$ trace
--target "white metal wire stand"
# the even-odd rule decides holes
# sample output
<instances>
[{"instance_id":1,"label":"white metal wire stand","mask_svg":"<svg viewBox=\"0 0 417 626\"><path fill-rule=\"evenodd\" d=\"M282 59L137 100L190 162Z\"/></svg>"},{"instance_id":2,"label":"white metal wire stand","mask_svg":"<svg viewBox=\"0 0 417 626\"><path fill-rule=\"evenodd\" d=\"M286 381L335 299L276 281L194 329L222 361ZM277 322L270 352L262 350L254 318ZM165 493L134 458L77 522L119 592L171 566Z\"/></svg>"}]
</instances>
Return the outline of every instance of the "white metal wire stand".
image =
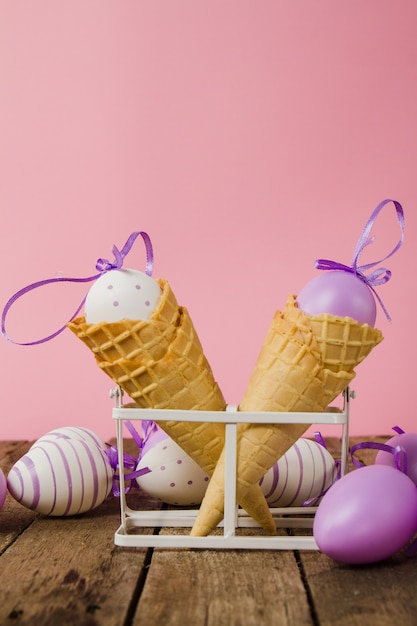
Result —
<instances>
[{"instance_id":1,"label":"white metal wire stand","mask_svg":"<svg viewBox=\"0 0 417 626\"><path fill-rule=\"evenodd\" d=\"M185 411L130 408L122 406L122 392L118 388L111 393L116 399L112 414L116 422L117 434L117 444L119 459L121 525L114 534L115 545L127 547L146 547L224 549L281 549L318 550L317 545L311 532L297 535L285 534L267 536L254 519L236 505L236 458L237 424L242 423L254 423L329 424L341 427L341 474L346 473L349 448L349 426L350 400L355 394L347 388L344 393L342 410L331 407L325 412L274 413L270 412L239 412L235 406L228 406L226 411ZM219 526L220 532L204 537L190 537L189 532L199 511L195 509L179 509L144 511L129 508L124 491L123 436L123 421L150 420L161 422L165 420L201 422L225 422L225 447L226 469L224 505L224 520ZM300 507L270 508L277 528L292 529L312 529L316 507ZM248 528L258 529L259 535L251 531L250 536L243 531ZM171 529L184 528L186 534L177 534ZM149 534L140 531L145 528L154 530ZM160 533L159 529L167 529Z\"/></svg>"}]
</instances>

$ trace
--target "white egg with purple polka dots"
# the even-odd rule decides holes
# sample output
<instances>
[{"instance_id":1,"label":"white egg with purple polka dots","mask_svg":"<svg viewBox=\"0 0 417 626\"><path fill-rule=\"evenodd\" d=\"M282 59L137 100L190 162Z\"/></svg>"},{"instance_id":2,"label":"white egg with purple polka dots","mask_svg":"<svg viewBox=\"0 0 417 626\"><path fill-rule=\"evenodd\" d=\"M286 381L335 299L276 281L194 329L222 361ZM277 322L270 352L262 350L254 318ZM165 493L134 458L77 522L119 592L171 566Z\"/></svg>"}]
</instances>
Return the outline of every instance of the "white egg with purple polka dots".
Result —
<instances>
[{"instance_id":1,"label":"white egg with purple polka dots","mask_svg":"<svg viewBox=\"0 0 417 626\"><path fill-rule=\"evenodd\" d=\"M123 319L140 320L148 320L158 303L161 293L161 289L158 283L153 278L142 272L130 269L115 269L104 273L97 279L88 292L84 307L86 322L90 324L104 322L116 322Z\"/></svg>"},{"instance_id":2,"label":"white egg with purple polka dots","mask_svg":"<svg viewBox=\"0 0 417 626\"><path fill-rule=\"evenodd\" d=\"M148 468L150 472L141 476L136 479L139 486L149 495L160 500L165 503L181 506L199 505L203 498L210 478L204 472L182 449L179 445L163 433L158 431L151 435L145 444L138 464L136 469Z\"/></svg>"}]
</instances>

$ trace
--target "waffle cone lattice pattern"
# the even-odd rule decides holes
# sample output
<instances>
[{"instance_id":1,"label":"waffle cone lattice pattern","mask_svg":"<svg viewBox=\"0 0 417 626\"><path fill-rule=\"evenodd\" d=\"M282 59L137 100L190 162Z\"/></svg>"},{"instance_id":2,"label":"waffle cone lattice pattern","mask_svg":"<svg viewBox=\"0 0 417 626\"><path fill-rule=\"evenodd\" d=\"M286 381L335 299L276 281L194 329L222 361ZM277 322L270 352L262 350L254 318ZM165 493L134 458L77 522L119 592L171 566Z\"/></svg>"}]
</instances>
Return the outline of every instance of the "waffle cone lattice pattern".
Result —
<instances>
[{"instance_id":1,"label":"waffle cone lattice pattern","mask_svg":"<svg viewBox=\"0 0 417 626\"><path fill-rule=\"evenodd\" d=\"M283 312L277 311L270 325L249 383L239 407L239 411L312 412L322 412L348 385L355 376L353 369L383 337L378 331L361 329L363 337L373 336L373 341L368 343L363 350L356 350L356 361L353 357L351 329L361 326L348 319L313 320L298 309L294 296L290 296ZM242 499L248 491L297 440L310 424L238 424L237 463L237 498ZM204 536L213 530L223 518L224 500L225 456L223 452L217 464L191 532L195 536ZM342 362L332 369L328 367L327 334L328 322L337 322L338 326L338 355L339 359L349 354L348 363Z\"/></svg>"},{"instance_id":2,"label":"waffle cone lattice pattern","mask_svg":"<svg viewBox=\"0 0 417 626\"><path fill-rule=\"evenodd\" d=\"M67 325L93 353L99 367L134 400L139 407L146 408L197 410L223 410L225 406L224 398L215 380L188 312L184 307L179 307L167 281L160 280L162 291L161 301L149 321L124 320L114 323L87 324L82 316L74 320Z\"/></svg>"},{"instance_id":3,"label":"waffle cone lattice pattern","mask_svg":"<svg viewBox=\"0 0 417 626\"><path fill-rule=\"evenodd\" d=\"M226 408L225 400L215 380L188 312L184 307L179 307L168 282L160 280L162 295L158 306L148 322L126 320L116 323L87 324L82 316L67 325L93 353L99 367L132 398L140 408L222 411ZM157 424L197 463L209 474L213 473L224 446L224 424L180 421L162 421ZM267 503L259 485L252 485L240 503L269 533L273 532L275 526Z\"/></svg>"}]
</instances>

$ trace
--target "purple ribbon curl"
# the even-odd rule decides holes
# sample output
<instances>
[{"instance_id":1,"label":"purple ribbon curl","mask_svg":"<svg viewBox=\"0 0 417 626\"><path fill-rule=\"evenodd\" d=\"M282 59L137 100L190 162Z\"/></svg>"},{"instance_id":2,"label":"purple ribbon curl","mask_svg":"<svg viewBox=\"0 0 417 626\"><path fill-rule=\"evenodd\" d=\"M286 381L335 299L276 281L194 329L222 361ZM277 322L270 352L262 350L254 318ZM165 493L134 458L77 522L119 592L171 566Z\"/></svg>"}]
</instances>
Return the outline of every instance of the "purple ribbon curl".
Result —
<instances>
[{"instance_id":1,"label":"purple ribbon curl","mask_svg":"<svg viewBox=\"0 0 417 626\"><path fill-rule=\"evenodd\" d=\"M103 274L108 271L122 268L124 259L131 249L138 236L141 236L144 242L146 251L146 267L145 272L148 276L152 275L154 262L152 245L150 237L146 232L140 231L136 231L131 234L121 250L114 246L112 250L114 257L113 262L106 259L99 258L96 263L96 268L99 273L89 277L83 278L56 277L38 281L23 288L14 294L9 300L4 307L1 319L1 330L4 337L13 344L24 346L32 346L44 343L54 338L66 329L66 324L53 333L39 340L28 342L22 342L14 341L7 333L5 324L7 315L12 305L21 297L27 293L37 288L50 284L60 282L88 283L96 280ZM75 318L82 308L86 299L86 295L69 320L70 321Z\"/></svg>"},{"instance_id":2,"label":"purple ribbon curl","mask_svg":"<svg viewBox=\"0 0 417 626\"><path fill-rule=\"evenodd\" d=\"M376 442L361 442L351 447L350 452L353 465L357 468L365 467L363 463L355 459L354 455L357 450L364 449L372 449L381 450L393 454L395 462L396 468L406 474L407 474L407 454L404 448L400 445L394 446L387 444Z\"/></svg>"},{"instance_id":3,"label":"purple ribbon curl","mask_svg":"<svg viewBox=\"0 0 417 626\"><path fill-rule=\"evenodd\" d=\"M321 270L340 270L354 274L366 284L371 290L377 299L383 310L388 320L392 321L381 299L373 287L385 284L391 277L391 271L382 267L375 269L370 274L364 274L389 258L401 247L404 237L404 213L401 204L397 201L389 199L385 199L374 210L364 228L361 234L353 255L351 267L332 260L320 259L316 260L315 267ZM366 246L370 244L375 240L370 235L372 228L379 214L384 207L391 202L394 204L398 221L401 231L401 236L394 249L381 260L363 265L359 265L359 259Z\"/></svg>"},{"instance_id":4,"label":"purple ribbon curl","mask_svg":"<svg viewBox=\"0 0 417 626\"><path fill-rule=\"evenodd\" d=\"M142 427L143 437L140 436L130 421L126 421L125 425L131 434L138 447L139 451L138 457L136 458L126 453L123 454L123 465L124 473L125 493L138 486L135 479L152 471L147 466L140 469L136 469L142 456L143 448L149 437L157 428L156 423L150 420L142 420ZM114 496L120 496L120 490L119 457L118 448L107 443L108 447L106 451L110 464L114 472L113 479L112 492Z\"/></svg>"}]
</instances>

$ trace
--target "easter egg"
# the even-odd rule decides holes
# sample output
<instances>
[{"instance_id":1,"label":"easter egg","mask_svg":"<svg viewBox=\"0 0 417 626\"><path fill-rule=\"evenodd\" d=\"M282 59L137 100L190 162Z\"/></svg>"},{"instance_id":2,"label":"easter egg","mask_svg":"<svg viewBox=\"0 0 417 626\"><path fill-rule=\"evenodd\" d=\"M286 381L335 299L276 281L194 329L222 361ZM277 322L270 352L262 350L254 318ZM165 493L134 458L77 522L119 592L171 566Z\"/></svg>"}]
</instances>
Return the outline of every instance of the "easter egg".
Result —
<instances>
[{"instance_id":1,"label":"easter egg","mask_svg":"<svg viewBox=\"0 0 417 626\"><path fill-rule=\"evenodd\" d=\"M325 447L312 440L301 438L283 455L265 475L260 482L262 490L269 505L273 507L302 506L305 502L313 500L311 504L329 487L336 477L337 469L335 460Z\"/></svg>"},{"instance_id":2,"label":"easter egg","mask_svg":"<svg viewBox=\"0 0 417 626\"><path fill-rule=\"evenodd\" d=\"M43 514L53 516L64 516L80 514L95 508L102 503L109 494L112 486L113 472L106 452L96 444L77 439L68 439L60 437L47 438L43 437L31 447L27 453L13 465L7 477L8 490L17 501L28 508Z\"/></svg>"},{"instance_id":3,"label":"easter egg","mask_svg":"<svg viewBox=\"0 0 417 626\"><path fill-rule=\"evenodd\" d=\"M3 506L6 498L7 492L7 482L4 474L2 470L0 468L0 510Z\"/></svg>"},{"instance_id":4,"label":"easter egg","mask_svg":"<svg viewBox=\"0 0 417 626\"><path fill-rule=\"evenodd\" d=\"M94 283L88 292L84 307L86 323L115 322L123 319L140 320L148 320L159 300L161 293L161 288L155 280L143 272L129 269L122 269L118 270L111 270L102 274Z\"/></svg>"},{"instance_id":5,"label":"easter egg","mask_svg":"<svg viewBox=\"0 0 417 626\"><path fill-rule=\"evenodd\" d=\"M371 465L357 469L338 480L323 497L315 515L313 526L314 537L319 548L323 553L337 561L353 564L371 563L388 558L407 544L417 530L417 488L411 479L399 470L387 465Z\"/></svg>"},{"instance_id":6,"label":"easter egg","mask_svg":"<svg viewBox=\"0 0 417 626\"><path fill-rule=\"evenodd\" d=\"M38 439L35 445L41 441L47 439L47 440L56 439L75 439L83 441L87 443L96 445L105 451L106 445L98 435L91 430L84 427L71 426L69 427L62 427L50 431Z\"/></svg>"},{"instance_id":7,"label":"easter egg","mask_svg":"<svg viewBox=\"0 0 417 626\"><path fill-rule=\"evenodd\" d=\"M349 317L360 323L366 323L374 327L376 316L376 304L372 292L364 282L354 274L344 271L326 271L314 278L304 286L297 296L297 302L300 309L306 314L315 315L326 313L341 317Z\"/></svg>"},{"instance_id":8,"label":"easter egg","mask_svg":"<svg viewBox=\"0 0 417 626\"><path fill-rule=\"evenodd\" d=\"M406 453L407 463L407 474L414 483L417 484L417 433L401 433L389 439L386 443L392 447L401 446ZM396 468L396 460L393 453L380 450L375 457L375 464L385 464Z\"/></svg>"},{"instance_id":9,"label":"easter egg","mask_svg":"<svg viewBox=\"0 0 417 626\"><path fill-rule=\"evenodd\" d=\"M169 437L161 438L153 446L152 435L148 440L136 469L149 468L150 472L141 476L136 479L138 484L146 493L166 503L181 506L195 505L200 504L204 496L209 479L202 469Z\"/></svg>"}]
</instances>

